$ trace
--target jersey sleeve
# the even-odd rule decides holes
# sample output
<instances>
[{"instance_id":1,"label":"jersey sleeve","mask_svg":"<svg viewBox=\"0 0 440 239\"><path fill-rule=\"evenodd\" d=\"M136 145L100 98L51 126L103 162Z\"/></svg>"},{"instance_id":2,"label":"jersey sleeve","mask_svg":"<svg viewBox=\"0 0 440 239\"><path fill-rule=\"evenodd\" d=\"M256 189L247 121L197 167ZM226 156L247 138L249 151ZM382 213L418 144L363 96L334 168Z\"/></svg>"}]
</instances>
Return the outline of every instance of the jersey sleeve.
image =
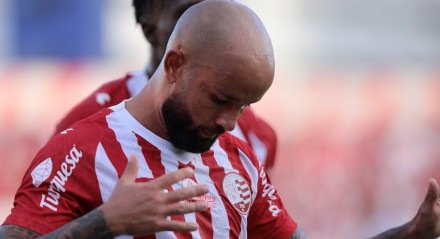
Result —
<instances>
[{"instance_id":1,"label":"jersey sleeve","mask_svg":"<svg viewBox=\"0 0 440 239\"><path fill-rule=\"evenodd\" d=\"M96 144L91 136L86 133L88 131L93 135L93 131L88 130L81 132L76 132L76 128L63 134L59 134L52 138L37 154L31 163L24 176L21 184L15 196L13 207L10 214L6 219L4 224L10 224L20 226L34 231L44 235L85 214L101 204L101 200L94 167L94 153L96 149ZM83 139L88 136L87 142Z\"/></svg>"},{"instance_id":2,"label":"jersey sleeve","mask_svg":"<svg viewBox=\"0 0 440 239\"><path fill-rule=\"evenodd\" d=\"M274 165L276 156L277 142L277 136L275 131L267 122L257 115L256 115L252 109L248 107L242 114L238 120L238 124L243 132L244 136L246 140L253 150L256 155L258 160L263 163L266 169L272 169Z\"/></svg>"},{"instance_id":3,"label":"jersey sleeve","mask_svg":"<svg viewBox=\"0 0 440 239\"><path fill-rule=\"evenodd\" d=\"M284 206L280 197L265 171L263 165L259 169L258 189L256 198L250 210L249 218L248 235L249 238L288 238L296 232L297 224L290 216Z\"/></svg>"},{"instance_id":4,"label":"jersey sleeve","mask_svg":"<svg viewBox=\"0 0 440 239\"><path fill-rule=\"evenodd\" d=\"M66 129L76 122L77 122L95 113L104 108L107 108L116 104L120 103L121 101L130 97L130 94L126 86L126 82L131 77L128 74L126 77L106 83L97 89L91 94L71 109L61 120L57 125L54 133L56 134Z\"/></svg>"}]
</instances>

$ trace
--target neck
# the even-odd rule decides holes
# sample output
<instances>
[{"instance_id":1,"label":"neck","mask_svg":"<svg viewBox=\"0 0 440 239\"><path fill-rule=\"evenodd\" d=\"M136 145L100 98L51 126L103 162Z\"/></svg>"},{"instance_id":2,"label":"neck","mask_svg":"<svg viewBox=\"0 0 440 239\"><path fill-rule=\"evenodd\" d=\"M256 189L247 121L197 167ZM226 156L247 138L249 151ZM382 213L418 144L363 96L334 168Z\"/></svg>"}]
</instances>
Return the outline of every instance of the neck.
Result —
<instances>
[{"instance_id":1,"label":"neck","mask_svg":"<svg viewBox=\"0 0 440 239\"><path fill-rule=\"evenodd\" d=\"M126 108L129 113L139 122L146 128L162 138L168 139L168 136L161 113L161 97L155 93L160 91L156 91L156 85L157 81L152 80L140 93L131 99L126 102Z\"/></svg>"}]
</instances>

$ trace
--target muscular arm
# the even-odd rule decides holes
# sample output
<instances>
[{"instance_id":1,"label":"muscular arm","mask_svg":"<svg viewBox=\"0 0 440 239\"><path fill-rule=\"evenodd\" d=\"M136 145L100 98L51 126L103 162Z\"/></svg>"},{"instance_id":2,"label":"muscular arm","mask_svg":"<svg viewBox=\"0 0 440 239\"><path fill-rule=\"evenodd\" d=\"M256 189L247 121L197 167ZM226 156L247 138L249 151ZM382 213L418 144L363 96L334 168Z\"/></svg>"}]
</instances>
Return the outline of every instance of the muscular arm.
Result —
<instances>
[{"instance_id":1,"label":"muscular arm","mask_svg":"<svg viewBox=\"0 0 440 239\"><path fill-rule=\"evenodd\" d=\"M55 238L95 238L100 239L109 238L113 238L112 233L106 222L100 209L98 208L79 218L54 231L46 235L38 238L44 239ZM32 238L36 238L40 235L35 232L25 228L19 226L11 225L4 225L0 227L0 239L17 238L22 238L27 239Z\"/></svg>"},{"instance_id":2,"label":"muscular arm","mask_svg":"<svg viewBox=\"0 0 440 239\"><path fill-rule=\"evenodd\" d=\"M33 231L19 226L13 225L4 225L0 226L0 238L3 239L16 238L31 239L36 238L40 235L39 234Z\"/></svg>"}]
</instances>

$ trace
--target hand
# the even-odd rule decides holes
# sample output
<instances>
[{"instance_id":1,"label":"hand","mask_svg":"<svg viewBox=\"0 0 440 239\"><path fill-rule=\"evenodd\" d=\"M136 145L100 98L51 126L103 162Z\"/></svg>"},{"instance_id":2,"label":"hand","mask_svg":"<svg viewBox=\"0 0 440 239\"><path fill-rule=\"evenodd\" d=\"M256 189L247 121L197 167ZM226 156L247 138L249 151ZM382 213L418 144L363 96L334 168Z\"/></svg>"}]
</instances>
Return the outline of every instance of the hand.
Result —
<instances>
[{"instance_id":1,"label":"hand","mask_svg":"<svg viewBox=\"0 0 440 239\"><path fill-rule=\"evenodd\" d=\"M429 182L428 190L424 200L419 209L414 219L410 222L412 234L416 236L413 238L425 239L436 238L440 236L440 189L439 185L435 179L431 178Z\"/></svg>"},{"instance_id":2,"label":"hand","mask_svg":"<svg viewBox=\"0 0 440 239\"><path fill-rule=\"evenodd\" d=\"M123 234L138 235L152 234L161 231L171 230L172 231L192 231L198 229L198 225L194 223L189 223L181 221L173 221L166 218L168 216L178 214L183 214L205 210L209 207L206 202L181 202L189 199L195 196L200 196L205 194L209 191L206 185L198 185L167 192L163 190L183 179L193 176L194 171L190 168L186 168L167 174L148 182L140 183L135 181L139 167L138 158L131 157L124 172L117 184L108 202L104 204L100 207L107 223L115 236Z\"/></svg>"}]
</instances>

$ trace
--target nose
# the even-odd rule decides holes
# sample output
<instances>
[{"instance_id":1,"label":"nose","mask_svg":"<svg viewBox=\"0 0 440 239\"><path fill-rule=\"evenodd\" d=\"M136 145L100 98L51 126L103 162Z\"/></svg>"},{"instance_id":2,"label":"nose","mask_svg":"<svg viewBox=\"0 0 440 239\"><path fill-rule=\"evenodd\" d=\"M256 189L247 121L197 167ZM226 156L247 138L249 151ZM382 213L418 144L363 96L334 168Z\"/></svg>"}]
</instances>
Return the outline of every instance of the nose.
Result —
<instances>
[{"instance_id":1,"label":"nose","mask_svg":"<svg viewBox=\"0 0 440 239\"><path fill-rule=\"evenodd\" d=\"M234 129L238 119L240 113L229 111L227 112L225 112L219 115L216 120L216 124L220 126L226 131L231 131Z\"/></svg>"}]
</instances>

